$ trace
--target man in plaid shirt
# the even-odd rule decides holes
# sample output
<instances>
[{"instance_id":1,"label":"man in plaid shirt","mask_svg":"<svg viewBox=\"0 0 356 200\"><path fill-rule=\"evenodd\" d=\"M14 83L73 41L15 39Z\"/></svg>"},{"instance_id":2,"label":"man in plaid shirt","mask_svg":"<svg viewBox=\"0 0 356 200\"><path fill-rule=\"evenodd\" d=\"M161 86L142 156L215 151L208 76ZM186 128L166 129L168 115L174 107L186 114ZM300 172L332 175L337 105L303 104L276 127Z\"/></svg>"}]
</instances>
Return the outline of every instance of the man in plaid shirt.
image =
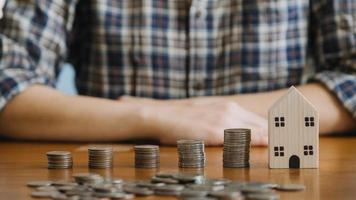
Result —
<instances>
[{"instance_id":1,"label":"man in plaid shirt","mask_svg":"<svg viewBox=\"0 0 356 200\"><path fill-rule=\"evenodd\" d=\"M321 134L355 131L356 105L356 0L131 0L57 0L9 0L5 3L3 17L0 22L0 131L3 135L14 138L42 140L91 141L105 141L150 138L169 144L175 143L177 138L200 138L212 145L222 144L224 128L243 127L252 128L254 145L267 145L267 110L291 85L295 85L316 106L320 114ZM74 65L79 96L68 96L53 89L58 73L65 62L70 62Z\"/></svg>"}]
</instances>

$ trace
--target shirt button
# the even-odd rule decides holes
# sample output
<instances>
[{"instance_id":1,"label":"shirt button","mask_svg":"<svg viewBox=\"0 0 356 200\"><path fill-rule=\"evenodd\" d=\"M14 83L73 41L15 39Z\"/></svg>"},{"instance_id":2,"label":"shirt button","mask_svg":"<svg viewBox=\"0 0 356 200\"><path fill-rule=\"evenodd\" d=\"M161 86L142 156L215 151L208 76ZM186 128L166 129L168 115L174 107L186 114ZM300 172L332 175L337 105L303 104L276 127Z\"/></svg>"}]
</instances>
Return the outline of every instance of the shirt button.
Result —
<instances>
[{"instance_id":1,"label":"shirt button","mask_svg":"<svg viewBox=\"0 0 356 200\"><path fill-rule=\"evenodd\" d=\"M349 18L351 17L347 15L343 15L340 20L340 28L344 30L349 30L351 26L351 21L353 20Z\"/></svg>"},{"instance_id":2,"label":"shirt button","mask_svg":"<svg viewBox=\"0 0 356 200\"><path fill-rule=\"evenodd\" d=\"M143 60L137 55L136 54L133 58L133 64L136 65L140 65L144 64Z\"/></svg>"},{"instance_id":3,"label":"shirt button","mask_svg":"<svg viewBox=\"0 0 356 200\"><path fill-rule=\"evenodd\" d=\"M202 90L204 86L205 85L201 82L196 82L193 86L194 90Z\"/></svg>"},{"instance_id":4,"label":"shirt button","mask_svg":"<svg viewBox=\"0 0 356 200\"><path fill-rule=\"evenodd\" d=\"M199 18L202 16L202 11L198 10L196 13L196 17Z\"/></svg>"}]
</instances>

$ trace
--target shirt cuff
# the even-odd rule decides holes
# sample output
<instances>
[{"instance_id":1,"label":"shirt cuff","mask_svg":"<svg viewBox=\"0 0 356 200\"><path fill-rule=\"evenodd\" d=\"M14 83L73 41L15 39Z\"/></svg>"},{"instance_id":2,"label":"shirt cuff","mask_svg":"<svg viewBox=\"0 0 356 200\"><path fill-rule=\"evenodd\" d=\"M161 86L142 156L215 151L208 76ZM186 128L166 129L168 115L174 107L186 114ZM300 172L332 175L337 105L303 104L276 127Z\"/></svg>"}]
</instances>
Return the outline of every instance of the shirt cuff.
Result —
<instances>
[{"instance_id":1,"label":"shirt cuff","mask_svg":"<svg viewBox=\"0 0 356 200\"><path fill-rule=\"evenodd\" d=\"M49 85L50 83L47 77L37 75L33 72L30 72L26 70L18 69L6 69L5 71L1 70L0 71L1 75L0 76L0 112L5 107L8 102L12 100L15 96L19 94L25 90L29 87L35 84L38 84Z\"/></svg>"},{"instance_id":2,"label":"shirt cuff","mask_svg":"<svg viewBox=\"0 0 356 200\"><path fill-rule=\"evenodd\" d=\"M322 71L324 72L317 73L315 77L313 79L318 81L322 83L330 90L331 90L342 103L345 108L350 112L354 119L356 119L356 76L353 74L348 74L340 72L330 71Z\"/></svg>"},{"instance_id":3,"label":"shirt cuff","mask_svg":"<svg viewBox=\"0 0 356 200\"><path fill-rule=\"evenodd\" d=\"M5 107L7 103L17 95L25 90L30 86L35 84L54 85L49 76L39 70L31 60L26 51L21 47L16 45L5 38L0 38L0 111Z\"/></svg>"}]
</instances>

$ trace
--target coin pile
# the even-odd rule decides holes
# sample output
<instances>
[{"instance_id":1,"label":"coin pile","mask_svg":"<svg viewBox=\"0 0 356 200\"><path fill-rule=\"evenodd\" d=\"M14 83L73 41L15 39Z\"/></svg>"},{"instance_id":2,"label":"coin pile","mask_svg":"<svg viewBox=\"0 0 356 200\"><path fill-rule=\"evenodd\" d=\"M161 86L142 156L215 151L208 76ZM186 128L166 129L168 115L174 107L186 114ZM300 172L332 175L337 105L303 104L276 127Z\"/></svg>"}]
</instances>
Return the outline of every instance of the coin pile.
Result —
<instances>
[{"instance_id":1,"label":"coin pile","mask_svg":"<svg viewBox=\"0 0 356 200\"><path fill-rule=\"evenodd\" d=\"M98 184L103 182L104 181L103 177L97 174L91 173L77 173L73 175L75 182L82 185L83 184Z\"/></svg>"},{"instance_id":2,"label":"coin pile","mask_svg":"<svg viewBox=\"0 0 356 200\"><path fill-rule=\"evenodd\" d=\"M238 168L249 167L250 141L251 143L251 130L249 129L227 129L225 130L224 131L224 135L223 158L223 166L225 167L234 168Z\"/></svg>"},{"instance_id":3,"label":"coin pile","mask_svg":"<svg viewBox=\"0 0 356 200\"><path fill-rule=\"evenodd\" d=\"M159 146L155 145L138 145L134 147L135 155L135 167L138 168L155 168L159 167L160 161Z\"/></svg>"},{"instance_id":4,"label":"coin pile","mask_svg":"<svg viewBox=\"0 0 356 200\"><path fill-rule=\"evenodd\" d=\"M89 147L88 150L88 160L89 160L88 164L89 168L111 168L113 165L113 148L111 147Z\"/></svg>"},{"instance_id":5,"label":"coin pile","mask_svg":"<svg viewBox=\"0 0 356 200\"><path fill-rule=\"evenodd\" d=\"M179 159L178 166L181 168L203 168L205 165L205 158L204 141L202 140L178 140L177 142L177 146Z\"/></svg>"},{"instance_id":6,"label":"coin pile","mask_svg":"<svg viewBox=\"0 0 356 200\"><path fill-rule=\"evenodd\" d=\"M280 197L276 190L288 192L301 191L306 189L305 185L297 184L283 184L256 182L247 182L233 181L226 179L212 179L196 174L166 173L159 172L150 180L130 181L126 181L116 178L105 179L98 174L90 173L78 173L73 175L75 182L57 181L32 181L26 184L35 190L30 195L35 198L49 198L57 200L62 199L109 199L113 200L122 199L131 199L137 196L150 196L154 195L161 196L174 196L183 199L203 199L224 200L228 199L241 200L245 199L250 200L278 200Z\"/></svg>"},{"instance_id":7,"label":"coin pile","mask_svg":"<svg viewBox=\"0 0 356 200\"><path fill-rule=\"evenodd\" d=\"M50 151L46 153L48 161L48 168L51 169L63 169L72 168L73 164L73 161L71 153L67 151Z\"/></svg>"}]
</instances>

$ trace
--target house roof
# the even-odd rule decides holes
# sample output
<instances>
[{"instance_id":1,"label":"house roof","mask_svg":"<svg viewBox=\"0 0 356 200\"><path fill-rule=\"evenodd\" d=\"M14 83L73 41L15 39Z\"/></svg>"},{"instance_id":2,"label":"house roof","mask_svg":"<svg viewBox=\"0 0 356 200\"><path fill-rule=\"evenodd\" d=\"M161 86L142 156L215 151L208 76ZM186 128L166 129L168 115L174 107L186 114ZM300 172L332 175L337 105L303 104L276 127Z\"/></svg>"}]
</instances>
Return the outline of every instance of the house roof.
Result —
<instances>
[{"instance_id":1,"label":"house roof","mask_svg":"<svg viewBox=\"0 0 356 200\"><path fill-rule=\"evenodd\" d=\"M291 95L296 94L302 98L302 100L306 102L310 107L316 111L317 111L311 102L301 93L300 92L296 87L292 86L291 86L286 93L272 105L269 110L270 111L275 108L278 107L279 104L286 99Z\"/></svg>"}]
</instances>

